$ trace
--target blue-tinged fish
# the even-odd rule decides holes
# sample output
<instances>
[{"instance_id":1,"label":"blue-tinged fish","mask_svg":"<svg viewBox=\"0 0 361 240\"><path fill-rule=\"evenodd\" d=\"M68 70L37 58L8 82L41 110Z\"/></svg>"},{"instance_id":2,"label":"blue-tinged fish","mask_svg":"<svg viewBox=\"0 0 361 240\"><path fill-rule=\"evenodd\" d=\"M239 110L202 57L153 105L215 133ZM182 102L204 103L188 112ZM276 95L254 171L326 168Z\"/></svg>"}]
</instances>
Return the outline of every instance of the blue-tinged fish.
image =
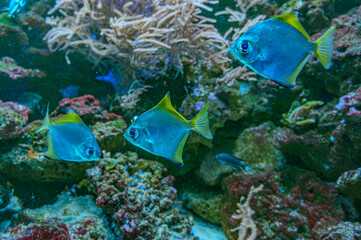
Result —
<instances>
[{"instance_id":1,"label":"blue-tinged fish","mask_svg":"<svg viewBox=\"0 0 361 240\"><path fill-rule=\"evenodd\" d=\"M7 17L12 17L23 9L26 3L26 0L10 0L9 7L8 11L10 12L8 14Z\"/></svg>"},{"instance_id":2,"label":"blue-tinged fish","mask_svg":"<svg viewBox=\"0 0 361 240\"><path fill-rule=\"evenodd\" d=\"M74 111L70 109L66 115L52 122L51 122L48 111L47 112L43 125L37 132L44 130L48 130L47 136L48 148L47 157L53 159L79 162L84 161L91 161L98 160L101 156L101 151L97 142L91 130L86 126L78 115Z\"/></svg>"},{"instance_id":3,"label":"blue-tinged fish","mask_svg":"<svg viewBox=\"0 0 361 240\"><path fill-rule=\"evenodd\" d=\"M163 157L180 166L183 166L182 154L185 143L189 135L189 131L192 130L197 132L208 139L212 139L213 137L209 127L208 114L208 105L207 103L193 120L187 120L175 110L170 101L169 92L166 95L156 106L134 119L134 121L128 128L124 134L124 136L130 143L147 151L153 154Z\"/></svg>"},{"instance_id":4,"label":"blue-tinged fish","mask_svg":"<svg viewBox=\"0 0 361 240\"><path fill-rule=\"evenodd\" d=\"M71 85L63 89L61 89L58 91L62 94L63 98L70 98L78 96L79 92L80 86L76 85Z\"/></svg>"},{"instance_id":5,"label":"blue-tinged fish","mask_svg":"<svg viewBox=\"0 0 361 240\"><path fill-rule=\"evenodd\" d=\"M290 12L262 22L255 25L248 30L238 39L233 43L229 50L233 56L263 77L268 78L285 87L289 88L293 88L297 77L300 72L313 53L317 56L321 63L326 69L330 68L333 50L334 46L333 42L335 26L330 27L320 38L312 42L310 37L300 23L297 17L298 13Z\"/></svg>"},{"instance_id":6,"label":"blue-tinged fish","mask_svg":"<svg viewBox=\"0 0 361 240\"><path fill-rule=\"evenodd\" d=\"M221 153L216 156L216 159L223 165L225 165L231 167L238 171L244 171L248 172L251 168L247 166L243 163L245 161L236 157L231 154L225 153Z\"/></svg>"}]
</instances>

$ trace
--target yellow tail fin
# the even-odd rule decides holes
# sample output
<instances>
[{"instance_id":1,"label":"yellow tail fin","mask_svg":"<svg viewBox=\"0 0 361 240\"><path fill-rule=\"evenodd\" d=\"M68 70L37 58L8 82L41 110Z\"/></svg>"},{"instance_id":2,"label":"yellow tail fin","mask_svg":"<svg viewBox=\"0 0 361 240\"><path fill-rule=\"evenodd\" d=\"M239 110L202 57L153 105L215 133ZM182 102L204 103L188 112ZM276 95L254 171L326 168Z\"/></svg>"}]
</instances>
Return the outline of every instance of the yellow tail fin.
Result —
<instances>
[{"instance_id":1,"label":"yellow tail fin","mask_svg":"<svg viewBox=\"0 0 361 240\"><path fill-rule=\"evenodd\" d=\"M208 114L208 109L209 103L207 103L203 108L197 115L194 119L191 120L192 126L193 126L193 130L197 132L203 136L208 139L212 139L213 137L209 127Z\"/></svg>"},{"instance_id":2,"label":"yellow tail fin","mask_svg":"<svg viewBox=\"0 0 361 240\"><path fill-rule=\"evenodd\" d=\"M50 120L49 113L49 105L48 103L47 109L46 118L45 116L44 122L41 128L36 131L36 133L41 132L39 131L47 130L51 125L52 124Z\"/></svg>"},{"instance_id":3,"label":"yellow tail fin","mask_svg":"<svg viewBox=\"0 0 361 240\"><path fill-rule=\"evenodd\" d=\"M332 62L331 62L334 46L333 42L334 36L333 34L335 30L336 26L334 25L333 25L318 39L314 42L316 45L316 49L315 53L318 58L323 66L328 70L331 66Z\"/></svg>"}]
</instances>

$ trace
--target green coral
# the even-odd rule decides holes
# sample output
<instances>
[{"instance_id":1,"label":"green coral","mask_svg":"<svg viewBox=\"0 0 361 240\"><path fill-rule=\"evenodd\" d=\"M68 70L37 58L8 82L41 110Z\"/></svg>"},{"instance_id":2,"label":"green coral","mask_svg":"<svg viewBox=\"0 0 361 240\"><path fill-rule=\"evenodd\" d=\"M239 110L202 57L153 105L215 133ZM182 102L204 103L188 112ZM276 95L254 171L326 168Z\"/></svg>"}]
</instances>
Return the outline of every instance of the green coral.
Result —
<instances>
[{"instance_id":1,"label":"green coral","mask_svg":"<svg viewBox=\"0 0 361 240\"><path fill-rule=\"evenodd\" d=\"M311 101L307 102L307 100L303 99L302 101L302 105L297 107L293 106L291 108L287 114L283 114L283 118L281 121L286 125L290 127L297 127L315 124L318 120L321 114L314 109L321 106L323 106L324 102L320 101Z\"/></svg>"}]
</instances>

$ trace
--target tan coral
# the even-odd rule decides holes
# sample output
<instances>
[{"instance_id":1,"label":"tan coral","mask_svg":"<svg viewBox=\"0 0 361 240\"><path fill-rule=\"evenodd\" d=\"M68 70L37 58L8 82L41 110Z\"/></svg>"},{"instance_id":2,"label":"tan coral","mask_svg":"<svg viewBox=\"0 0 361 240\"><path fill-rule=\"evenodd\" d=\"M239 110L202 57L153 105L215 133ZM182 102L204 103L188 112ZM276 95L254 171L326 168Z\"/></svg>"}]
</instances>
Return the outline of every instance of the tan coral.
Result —
<instances>
[{"instance_id":1,"label":"tan coral","mask_svg":"<svg viewBox=\"0 0 361 240\"><path fill-rule=\"evenodd\" d=\"M252 216L254 212L251 208L250 206L250 202L254 195L255 194L263 190L263 186L262 184L256 188L255 189L253 185L248 194L246 201L242 204L244 197L242 196L240 200L240 203L237 203L238 210L236 210L236 214L232 215L232 218L241 220L239 227L235 228L230 231L233 232L239 230L238 236L238 240L255 240L257 236L257 228Z\"/></svg>"},{"instance_id":2,"label":"tan coral","mask_svg":"<svg viewBox=\"0 0 361 240\"><path fill-rule=\"evenodd\" d=\"M121 65L127 70L137 68L161 72L172 66L182 72L184 64L201 60L208 64L221 64L228 59L219 58L215 54L221 49L225 49L225 41L212 24L215 20L201 15L201 10L212 11L208 4L217 4L219 1L205 0L172 0L124 1L120 4L116 1L90 0L59 0L55 7L48 13L51 14L57 11L64 17L58 18L51 17L46 21L54 27L45 35L50 51L64 50L68 53L79 52L88 57L95 63L102 60Z\"/></svg>"}]
</instances>

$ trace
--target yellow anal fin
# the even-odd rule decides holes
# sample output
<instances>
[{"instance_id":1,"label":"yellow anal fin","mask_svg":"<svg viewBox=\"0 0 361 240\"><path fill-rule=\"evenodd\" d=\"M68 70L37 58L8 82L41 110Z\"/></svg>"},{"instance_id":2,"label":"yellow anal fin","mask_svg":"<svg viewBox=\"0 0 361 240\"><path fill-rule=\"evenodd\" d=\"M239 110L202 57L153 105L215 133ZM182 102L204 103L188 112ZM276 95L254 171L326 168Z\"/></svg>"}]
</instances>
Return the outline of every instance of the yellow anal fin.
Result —
<instances>
[{"instance_id":1,"label":"yellow anal fin","mask_svg":"<svg viewBox=\"0 0 361 240\"><path fill-rule=\"evenodd\" d=\"M78 116L74 110L70 109L69 109L67 114L64 116L54 121L54 124L67 123L77 123L84 124L80 117Z\"/></svg>"},{"instance_id":2,"label":"yellow anal fin","mask_svg":"<svg viewBox=\"0 0 361 240\"><path fill-rule=\"evenodd\" d=\"M185 135L184 135L177 148L173 156L173 159L171 159L172 162L179 166L183 166L183 164L182 155L185 143L189 135L189 131L187 131Z\"/></svg>"},{"instance_id":3,"label":"yellow anal fin","mask_svg":"<svg viewBox=\"0 0 361 240\"><path fill-rule=\"evenodd\" d=\"M47 157L51 159L57 159L54 149L54 145L53 140L51 133L52 132L48 132L47 137L48 146L48 150L46 154L46 158Z\"/></svg>"},{"instance_id":4,"label":"yellow anal fin","mask_svg":"<svg viewBox=\"0 0 361 240\"><path fill-rule=\"evenodd\" d=\"M285 80L280 82L276 81L278 83L285 87L292 89L296 84L296 79L302 69L309 59L311 55L312 54L307 54L306 56L300 63L296 68Z\"/></svg>"},{"instance_id":5,"label":"yellow anal fin","mask_svg":"<svg viewBox=\"0 0 361 240\"><path fill-rule=\"evenodd\" d=\"M298 12L289 12L291 13L287 13L274 17L273 19L282 21L292 26L298 30L302 35L306 37L309 42L311 39L309 35L306 31L301 24L298 19Z\"/></svg>"}]
</instances>

